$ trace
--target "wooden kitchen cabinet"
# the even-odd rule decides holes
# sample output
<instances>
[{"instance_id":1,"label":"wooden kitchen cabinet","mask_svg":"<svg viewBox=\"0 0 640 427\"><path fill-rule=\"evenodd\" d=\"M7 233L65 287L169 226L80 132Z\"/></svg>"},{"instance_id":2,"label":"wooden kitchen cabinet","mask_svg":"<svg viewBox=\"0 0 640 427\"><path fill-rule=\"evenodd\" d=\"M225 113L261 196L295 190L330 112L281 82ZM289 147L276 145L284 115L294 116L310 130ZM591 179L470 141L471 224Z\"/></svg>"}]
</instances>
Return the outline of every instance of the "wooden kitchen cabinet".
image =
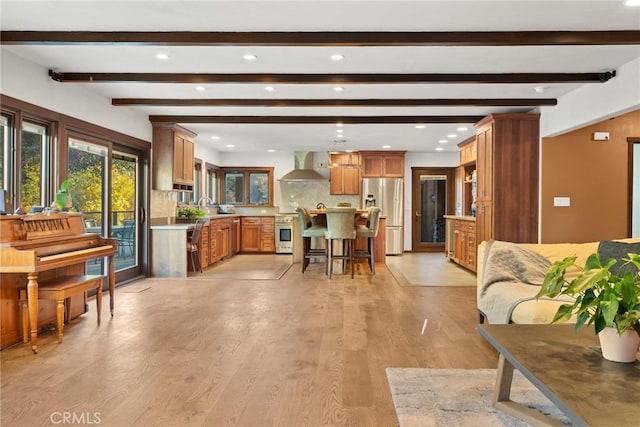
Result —
<instances>
[{"instance_id":1,"label":"wooden kitchen cabinet","mask_svg":"<svg viewBox=\"0 0 640 427\"><path fill-rule=\"evenodd\" d=\"M241 252L258 252L271 253L275 252L275 217L242 217L241 222Z\"/></svg>"},{"instance_id":2,"label":"wooden kitchen cabinet","mask_svg":"<svg viewBox=\"0 0 640 427\"><path fill-rule=\"evenodd\" d=\"M538 232L539 114L494 114L486 117L476 124L477 176L477 226L477 242L486 241L492 239L523 243L537 242Z\"/></svg>"},{"instance_id":3,"label":"wooden kitchen cabinet","mask_svg":"<svg viewBox=\"0 0 640 427\"><path fill-rule=\"evenodd\" d=\"M382 152L376 151L361 151L362 173L362 178L377 177L387 177L404 178L404 165L405 151L386 151Z\"/></svg>"},{"instance_id":4,"label":"wooden kitchen cabinet","mask_svg":"<svg viewBox=\"0 0 640 427\"><path fill-rule=\"evenodd\" d=\"M361 188L361 165L359 153L329 153L329 162L332 166L330 169L330 194L335 195L359 195Z\"/></svg>"},{"instance_id":5,"label":"wooden kitchen cabinet","mask_svg":"<svg viewBox=\"0 0 640 427\"><path fill-rule=\"evenodd\" d=\"M174 165L173 169L174 179L173 177L174 184L183 185L193 185L194 179L194 141L183 134L176 133L174 137Z\"/></svg>"},{"instance_id":6,"label":"wooden kitchen cabinet","mask_svg":"<svg viewBox=\"0 0 640 427\"><path fill-rule=\"evenodd\" d=\"M454 240L452 260L458 264L474 272L477 270L476 258L477 247L476 240L476 223L470 220L454 220L454 227L453 238Z\"/></svg>"},{"instance_id":7,"label":"wooden kitchen cabinet","mask_svg":"<svg viewBox=\"0 0 640 427\"><path fill-rule=\"evenodd\" d=\"M476 137L474 136L458 144L459 150L459 165L467 165L471 163L476 163L477 157L477 152Z\"/></svg>"},{"instance_id":8,"label":"wooden kitchen cabinet","mask_svg":"<svg viewBox=\"0 0 640 427\"><path fill-rule=\"evenodd\" d=\"M167 191L192 191L194 182L194 143L196 134L180 126L170 123L153 123L153 161L152 176L153 189Z\"/></svg>"},{"instance_id":9,"label":"wooden kitchen cabinet","mask_svg":"<svg viewBox=\"0 0 640 427\"><path fill-rule=\"evenodd\" d=\"M230 249L231 245L231 240L230 232L232 224L232 218L224 218L222 219L214 219L210 220L210 249L209 258L211 263L214 263L233 255Z\"/></svg>"},{"instance_id":10,"label":"wooden kitchen cabinet","mask_svg":"<svg viewBox=\"0 0 640 427\"><path fill-rule=\"evenodd\" d=\"M201 237L199 251L201 265L203 269L207 267L210 263L210 225L204 225L201 232Z\"/></svg>"}]
</instances>

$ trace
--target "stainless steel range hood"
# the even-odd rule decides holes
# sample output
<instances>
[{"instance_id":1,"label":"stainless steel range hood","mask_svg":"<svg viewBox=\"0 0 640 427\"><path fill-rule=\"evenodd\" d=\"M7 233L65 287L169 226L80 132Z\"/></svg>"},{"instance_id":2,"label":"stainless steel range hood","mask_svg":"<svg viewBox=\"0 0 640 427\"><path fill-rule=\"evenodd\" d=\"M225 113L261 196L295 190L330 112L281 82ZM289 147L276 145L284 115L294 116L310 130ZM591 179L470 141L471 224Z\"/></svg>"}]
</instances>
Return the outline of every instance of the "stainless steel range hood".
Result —
<instances>
[{"instance_id":1,"label":"stainless steel range hood","mask_svg":"<svg viewBox=\"0 0 640 427\"><path fill-rule=\"evenodd\" d=\"M281 177L279 181L294 181L292 182L301 181L325 181L328 179L313 169L313 152L295 152L295 169Z\"/></svg>"}]
</instances>

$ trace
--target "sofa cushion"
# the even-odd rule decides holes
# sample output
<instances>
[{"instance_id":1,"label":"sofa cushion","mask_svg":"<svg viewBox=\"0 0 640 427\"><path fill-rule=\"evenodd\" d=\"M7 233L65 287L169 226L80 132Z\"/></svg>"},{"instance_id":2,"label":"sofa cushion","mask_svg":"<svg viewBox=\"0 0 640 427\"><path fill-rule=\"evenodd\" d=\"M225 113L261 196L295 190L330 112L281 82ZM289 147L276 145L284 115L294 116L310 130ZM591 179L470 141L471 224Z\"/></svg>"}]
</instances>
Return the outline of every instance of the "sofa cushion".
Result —
<instances>
[{"instance_id":1,"label":"sofa cushion","mask_svg":"<svg viewBox=\"0 0 640 427\"><path fill-rule=\"evenodd\" d=\"M636 266L632 264L625 264L623 259L628 258L628 253L633 253L640 254L640 243L630 243L604 240L606 241L600 241L597 252L602 263L606 263L610 259L616 259L616 264L611 267L610 272L621 277L628 271L630 271L635 274L639 271Z\"/></svg>"}]
</instances>

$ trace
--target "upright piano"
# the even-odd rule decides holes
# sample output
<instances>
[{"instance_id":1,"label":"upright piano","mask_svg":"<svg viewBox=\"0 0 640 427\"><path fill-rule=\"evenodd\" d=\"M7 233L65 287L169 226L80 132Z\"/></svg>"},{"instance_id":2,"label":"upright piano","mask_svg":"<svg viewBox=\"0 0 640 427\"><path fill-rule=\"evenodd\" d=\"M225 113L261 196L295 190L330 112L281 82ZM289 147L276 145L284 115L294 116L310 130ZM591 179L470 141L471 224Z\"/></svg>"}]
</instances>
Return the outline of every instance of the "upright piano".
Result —
<instances>
[{"instance_id":1,"label":"upright piano","mask_svg":"<svg viewBox=\"0 0 640 427\"><path fill-rule=\"evenodd\" d=\"M37 329L55 320L55 306L52 301L42 301L38 308L38 280L54 280L59 277L85 274L86 261L102 257L108 257L108 275L111 315L113 316L114 303L115 271L114 257L117 252L117 239L101 237L98 233L86 233L82 213L41 213L30 215L12 215L0 216L0 294L2 302L0 348L16 343L23 336L19 313L19 291L26 288L30 323L29 332L32 350L37 351ZM86 312L86 294L71 298L68 308L69 319Z\"/></svg>"}]
</instances>

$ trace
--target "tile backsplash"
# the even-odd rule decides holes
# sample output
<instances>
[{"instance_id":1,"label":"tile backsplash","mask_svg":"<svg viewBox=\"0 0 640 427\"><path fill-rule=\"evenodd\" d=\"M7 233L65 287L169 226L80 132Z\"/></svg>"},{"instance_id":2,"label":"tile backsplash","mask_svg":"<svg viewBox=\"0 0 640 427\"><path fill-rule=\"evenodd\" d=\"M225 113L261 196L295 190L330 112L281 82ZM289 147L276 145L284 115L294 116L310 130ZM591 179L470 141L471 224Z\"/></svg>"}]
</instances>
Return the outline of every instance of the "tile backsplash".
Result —
<instances>
[{"instance_id":1,"label":"tile backsplash","mask_svg":"<svg viewBox=\"0 0 640 427\"><path fill-rule=\"evenodd\" d=\"M297 181L295 182L280 182L282 198L280 205L280 212L290 212L299 207L304 207L314 209L318 203L323 203L326 207L336 206L340 203L350 203L354 207L359 208L361 204L360 196L356 195L330 195L330 185L329 181Z\"/></svg>"}]
</instances>

